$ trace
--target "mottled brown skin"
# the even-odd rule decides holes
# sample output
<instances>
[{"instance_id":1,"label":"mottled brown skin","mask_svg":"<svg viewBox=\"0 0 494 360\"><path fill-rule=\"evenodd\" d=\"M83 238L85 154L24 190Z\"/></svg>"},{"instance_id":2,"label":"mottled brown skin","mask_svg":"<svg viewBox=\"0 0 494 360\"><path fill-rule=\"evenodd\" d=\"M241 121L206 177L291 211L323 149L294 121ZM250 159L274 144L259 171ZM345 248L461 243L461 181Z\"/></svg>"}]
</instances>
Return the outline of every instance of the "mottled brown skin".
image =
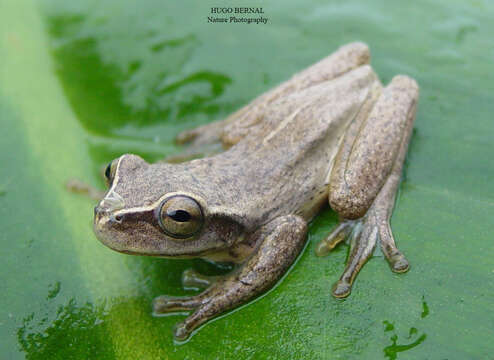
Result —
<instances>
[{"instance_id":1,"label":"mottled brown skin","mask_svg":"<svg viewBox=\"0 0 494 360\"><path fill-rule=\"evenodd\" d=\"M378 240L393 271L402 272L408 270L408 262L395 245L389 222L413 125L418 92L415 80L399 75L384 89L369 64L370 56L367 46L361 43L351 43L258 98L226 119L179 134L177 141L190 144L187 156L193 156L215 144L221 144L226 151L213 156L176 164L164 163L148 164L136 155L124 155L114 161L109 172L110 189L95 210L94 230L99 239L110 248L124 253L177 258L199 257L219 261L230 261L240 264L232 273L224 277L211 279L188 270L184 275L184 285L190 287L209 287L197 296L176 298L165 296L155 298L154 314L186 310L194 312L174 330L176 338L183 341L201 324L252 299L272 287L294 261L301 250L306 238L307 224L328 201L341 218L341 222L331 234L317 246L317 255L325 255L348 236L352 238L350 256L343 274L332 290L335 297L347 297L357 273L372 254ZM174 220L175 213L166 213L164 205L176 200L201 218ZM173 233L177 228L195 232L185 237Z\"/></svg>"}]
</instances>

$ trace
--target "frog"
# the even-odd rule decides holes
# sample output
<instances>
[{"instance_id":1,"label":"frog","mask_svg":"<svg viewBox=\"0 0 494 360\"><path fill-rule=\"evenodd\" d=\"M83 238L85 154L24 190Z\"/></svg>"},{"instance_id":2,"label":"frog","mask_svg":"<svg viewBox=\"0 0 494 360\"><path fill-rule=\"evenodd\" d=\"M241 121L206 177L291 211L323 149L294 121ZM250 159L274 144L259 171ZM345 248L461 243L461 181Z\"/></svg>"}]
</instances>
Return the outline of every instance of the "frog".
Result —
<instances>
[{"instance_id":1,"label":"frog","mask_svg":"<svg viewBox=\"0 0 494 360\"><path fill-rule=\"evenodd\" d=\"M409 269L409 261L397 247L390 225L390 221L412 132L419 95L417 81L405 75L397 75L384 87L370 64L370 49L365 43L356 42L342 46L333 53L260 96L224 119L184 131L175 138L178 143L188 147L183 161L164 161L149 163L137 155L125 154L109 163L105 173L109 189L94 210L94 233L103 244L120 253L178 259L200 258L208 261L234 263L233 270L222 276L209 277L188 269L183 274L183 286L204 289L199 294L188 296L158 295L153 301L153 315L188 312L188 316L174 327L174 339L184 342L199 328L211 320L259 297L275 286L295 262L306 244L309 222L328 204L338 215L339 223L315 247L316 256L326 256L339 244L346 241L351 245L343 273L329 291L336 298L348 297L358 273L379 246L393 272L402 273ZM221 150L201 157L202 150L217 145Z\"/></svg>"}]
</instances>

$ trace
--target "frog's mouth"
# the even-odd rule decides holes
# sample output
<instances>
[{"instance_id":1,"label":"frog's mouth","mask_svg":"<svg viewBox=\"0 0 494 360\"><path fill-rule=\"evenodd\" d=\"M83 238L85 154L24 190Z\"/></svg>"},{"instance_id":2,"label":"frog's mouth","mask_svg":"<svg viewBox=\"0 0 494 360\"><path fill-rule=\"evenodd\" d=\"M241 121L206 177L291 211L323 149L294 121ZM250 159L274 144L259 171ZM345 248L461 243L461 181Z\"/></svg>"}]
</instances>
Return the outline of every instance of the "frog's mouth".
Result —
<instances>
[{"instance_id":1,"label":"frog's mouth","mask_svg":"<svg viewBox=\"0 0 494 360\"><path fill-rule=\"evenodd\" d=\"M151 257L155 257L169 259L167 258L180 259L191 259L199 257L203 254L191 255L187 255L173 254L167 255L153 254L149 254L128 250L120 250L113 248L110 247L111 249L123 254L130 255L135 255Z\"/></svg>"}]
</instances>

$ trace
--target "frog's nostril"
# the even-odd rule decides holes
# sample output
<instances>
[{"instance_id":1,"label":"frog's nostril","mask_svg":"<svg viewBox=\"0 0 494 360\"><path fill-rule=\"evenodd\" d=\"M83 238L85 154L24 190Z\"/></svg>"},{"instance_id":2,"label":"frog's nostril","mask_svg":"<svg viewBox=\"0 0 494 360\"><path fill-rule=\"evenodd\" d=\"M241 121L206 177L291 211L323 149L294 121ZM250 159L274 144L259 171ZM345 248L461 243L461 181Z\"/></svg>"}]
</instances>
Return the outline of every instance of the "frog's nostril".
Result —
<instances>
[{"instance_id":1,"label":"frog's nostril","mask_svg":"<svg viewBox=\"0 0 494 360\"><path fill-rule=\"evenodd\" d=\"M105 210L110 212L114 211L119 210L125 207L125 203L122 197L117 193L113 191L111 193L107 194L107 196L100 202L99 207L103 207Z\"/></svg>"},{"instance_id":2,"label":"frog's nostril","mask_svg":"<svg viewBox=\"0 0 494 360\"><path fill-rule=\"evenodd\" d=\"M104 216L106 213L107 215L107 210L106 208L101 206L102 205L99 205L94 208L94 221L96 222L100 222Z\"/></svg>"},{"instance_id":3,"label":"frog's nostril","mask_svg":"<svg viewBox=\"0 0 494 360\"><path fill-rule=\"evenodd\" d=\"M95 221L99 221L103 215L105 209L98 205L94 209L94 219Z\"/></svg>"}]
</instances>

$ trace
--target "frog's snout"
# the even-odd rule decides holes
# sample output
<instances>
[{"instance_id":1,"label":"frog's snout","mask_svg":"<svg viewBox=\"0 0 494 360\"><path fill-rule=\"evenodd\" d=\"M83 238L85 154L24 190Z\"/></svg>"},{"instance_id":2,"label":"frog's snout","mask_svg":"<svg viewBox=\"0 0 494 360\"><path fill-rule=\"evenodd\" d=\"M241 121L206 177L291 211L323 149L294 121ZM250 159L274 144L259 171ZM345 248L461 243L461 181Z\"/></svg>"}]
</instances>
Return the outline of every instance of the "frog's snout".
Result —
<instances>
[{"instance_id":1,"label":"frog's snout","mask_svg":"<svg viewBox=\"0 0 494 360\"><path fill-rule=\"evenodd\" d=\"M116 215L108 212L98 206L96 206L94 210L94 227L98 230L106 227L110 227L117 224L121 224L123 216L119 214ZM100 231L96 231L97 234Z\"/></svg>"},{"instance_id":2,"label":"frog's snout","mask_svg":"<svg viewBox=\"0 0 494 360\"><path fill-rule=\"evenodd\" d=\"M97 223L101 222L102 218L108 218L108 220L112 223L120 223L121 221L121 215L113 215L111 211L104 208L99 205L97 205L94 209L94 219L95 223Z\"/></svg>"},{"instance_id":3,"label":"frog's snout","mask_svg":"<svg viewBox=\"0 0 494 360\"><path fill-rule=\"evenodd\" d=\"M115 212L124 208L125 207L125 203L122 197L116 192L113 191L108 194L105 197L94 209L94 224L100 224L108 220L111 223L120 223L119 215L114 215Z\"/></svg>"},{"instance_id":4,"label":"frog's snout","mask_svg":"<svg viewBox=\"0 0 494 360\"><path fill-rule=\"evenodd\" d=\"M124 207L120 203L116 203L105 201L105 197L94 209L94 216L93 229L98 239L104 244L115 250L120 251L119 243L115 241L115 227L122 223L122 215L114 212Z\"/></svg>"},{"instance_id":5,"label":"frog's snout","mask_svg":"<svg viewBox=\"0 0 494 360\"><path fill-rule=\"evenodd\" d=\"M114 191L112 191L106 195L95 208L95 216L97 212L98 213L111 213L124 208L125 207L125 203L123 199L119 194Z\"/></svg>"}]
</instances>

